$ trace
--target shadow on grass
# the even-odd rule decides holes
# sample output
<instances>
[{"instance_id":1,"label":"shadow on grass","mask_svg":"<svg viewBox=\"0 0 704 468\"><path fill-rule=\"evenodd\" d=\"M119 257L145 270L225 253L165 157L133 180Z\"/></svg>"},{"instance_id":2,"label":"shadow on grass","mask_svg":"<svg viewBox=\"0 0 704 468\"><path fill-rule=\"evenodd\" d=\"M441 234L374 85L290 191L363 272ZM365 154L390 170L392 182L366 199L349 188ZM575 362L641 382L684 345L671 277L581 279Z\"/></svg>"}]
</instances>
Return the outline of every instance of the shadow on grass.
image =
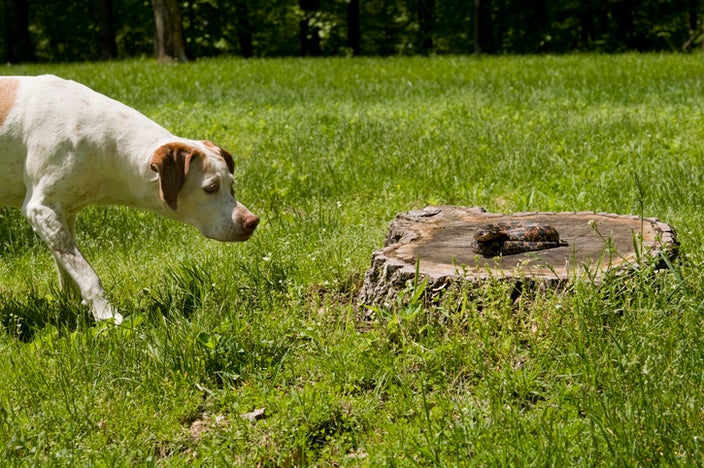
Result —
<instances>
[{"instance_id":1,"label":"shadow on grass","mask_svg":"<svg viewBox=\"0 0 704 468\"><path fill-rule=\"evenodd\" d=\"M158 286L152 293L146 306L147 311L151 314L157 313L165 317L180 316L190 318L196 310L202 307L214 288L214 283L209 271L205 268L195 263L181 262L178 268L168 267L164 279L157 282Z\"/></svg>"},{"instance_id":2,"label":"shadow on grass","mask_svg":"<svg viewBox=\"0 0 704 468\"><path fill-rule=\"evenodd\" d=\"M37 295L34 291L22 298L6 297L0 297L0 324L4 332L24 342L31 342L37 333L50 325L55 326L59 329L64 329L70 332L76 329L81 318L90 319L90 312L72 296L64 293L59 293L49 297Z\"/></svg>"}]
</instances>

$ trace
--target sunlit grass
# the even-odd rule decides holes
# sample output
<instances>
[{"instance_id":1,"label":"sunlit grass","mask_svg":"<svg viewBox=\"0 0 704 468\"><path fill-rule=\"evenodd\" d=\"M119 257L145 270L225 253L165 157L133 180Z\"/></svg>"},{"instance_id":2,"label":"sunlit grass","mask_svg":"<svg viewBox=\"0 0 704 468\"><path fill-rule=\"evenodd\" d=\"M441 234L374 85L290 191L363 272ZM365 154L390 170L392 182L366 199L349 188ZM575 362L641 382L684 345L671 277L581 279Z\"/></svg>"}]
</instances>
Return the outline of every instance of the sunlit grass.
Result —
<instances>
[{"instance_id":1,"label":"sunlit grass","mask_svg":"<svg viewBox=\"0 0 704 468\"><path fill-rule=\"evenodd\" d=\"M101 276L111 299L128 318L121 328L93 323L84 307L59 292L51 256L15 210L0 210L0 458L11 464L201 464L211 466L304 465L577 465L696 464L701 458L704 344L701 302L704 298L702 205L704 120L704 68L699 56L669 55L578 56L558 57L210 60L171 67L144 62L6 67L3 74L52 73L75 79L134 107L182 136L215 140L236 154L237 196L263 220L254 238L243 244L227 245L204 239L192 228L126 208L89 208L78 217L79 245ZM445 302L425 305L412 285L396 307L376 311L377 320L368 320L354 299L373 251L381 246L394 214L430 204L480 205L492 211L599 211L659 217L677 228L682 254L669 273L638 272L597 286L579 282L567 291L525 294L514 303L509 286L499 282L452 292ZM239 415L265 407L265 418L250 423ZM194 422L206 431L194 436Z\"/></svg>"}]
</instances>

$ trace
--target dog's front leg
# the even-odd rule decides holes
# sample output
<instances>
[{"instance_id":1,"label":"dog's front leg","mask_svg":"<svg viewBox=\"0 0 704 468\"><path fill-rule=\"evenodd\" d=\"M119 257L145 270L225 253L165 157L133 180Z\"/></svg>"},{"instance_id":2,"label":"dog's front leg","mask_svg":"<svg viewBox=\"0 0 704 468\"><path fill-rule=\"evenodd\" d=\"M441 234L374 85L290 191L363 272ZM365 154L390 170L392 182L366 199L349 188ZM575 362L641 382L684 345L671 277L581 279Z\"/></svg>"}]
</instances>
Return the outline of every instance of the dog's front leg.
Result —
<instances>
[{"instance_id":1,"label":"dog's front leg","mask_svg":"<svg viewBox=\"0 0 704 468\"><path fill-rule=\"evenodd\" d=\"M104 320L112 318L119 324L123 318L107 300L100 279L79 250L71 232L73 219L71 215L67 218L57 209L46 205L38 200L30 199L23 208L23 212L35 231L49 247L53 254L63 283L70 279L77 287L83 299L83 303L90 306L95 320Z\"/></svg>"},{"instance_id":2,"label":"dog's front leg","mask_svg":"<svg viewBox=\"0 0 704 468\"><path fill-rule=\"evenodd\" d=\"M68 294L78 299L81 299L81 293L77 284L71 276L69 272L64 269L58 259L56 259L56 263L61 289ZM76 218L75 214L70 215L66 215L66 223L71 239L76 239L76 232L75 228Z\"/></svg>"}]
</instances>

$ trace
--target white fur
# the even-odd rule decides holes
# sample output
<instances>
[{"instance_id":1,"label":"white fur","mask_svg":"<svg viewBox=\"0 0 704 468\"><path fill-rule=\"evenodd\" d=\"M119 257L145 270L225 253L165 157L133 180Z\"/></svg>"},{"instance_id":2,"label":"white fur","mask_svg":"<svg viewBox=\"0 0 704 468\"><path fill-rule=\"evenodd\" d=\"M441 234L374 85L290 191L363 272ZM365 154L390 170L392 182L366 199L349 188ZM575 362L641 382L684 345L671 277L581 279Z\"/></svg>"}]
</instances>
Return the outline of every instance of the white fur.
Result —
<instances>
[{"instance_id":1,"label":"white fur","mask_svg":"<svg viewBox=\"0 0 704 468\"><path fill-rule=\"evenodd\" d=\"M250 237L258 223L258 218L236 200L232 192L231 156L221 148L207 141L195 141L177 137L135 110L75 82L47 75L35 77L0 77L0 206L19 207L34 229L53 252L63 287L76 286L86 304L90 305L96 320L113 318L118 324L123 318L107 300L100 279L77 248L74 238L75 216L82 207L94 204L116 204L145 209L194 226L205 236L222 241L243 241ZM180 181L175 186L165 174L167 170ZM165 199L167 192L173 195L170 203Z\"/></svg>"}]
</instances>

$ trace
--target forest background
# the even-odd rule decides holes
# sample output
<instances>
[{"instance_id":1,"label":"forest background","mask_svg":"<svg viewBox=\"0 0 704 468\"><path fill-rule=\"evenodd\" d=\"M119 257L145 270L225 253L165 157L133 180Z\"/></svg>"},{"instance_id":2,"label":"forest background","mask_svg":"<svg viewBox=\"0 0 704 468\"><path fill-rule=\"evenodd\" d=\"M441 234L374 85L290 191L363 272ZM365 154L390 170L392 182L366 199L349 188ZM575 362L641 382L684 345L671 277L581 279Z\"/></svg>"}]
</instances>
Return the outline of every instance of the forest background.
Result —
<instances>
[{"instance_id":1,"label":"forest background","mask_svg":"<svg viewBox=\"0 0 704 468\"><path fill-rule=\"evenodd\" d=\"M469 0L461 1L437 0L99 0L0 0L1 18L0 59L7 63L88 61L157 55L162 60L185 60L223 55L251 57L446 54L532 54L539 53L654 51L689 51L702 48L704 32L704 0Z\"/></svg>"}]
</instances>

